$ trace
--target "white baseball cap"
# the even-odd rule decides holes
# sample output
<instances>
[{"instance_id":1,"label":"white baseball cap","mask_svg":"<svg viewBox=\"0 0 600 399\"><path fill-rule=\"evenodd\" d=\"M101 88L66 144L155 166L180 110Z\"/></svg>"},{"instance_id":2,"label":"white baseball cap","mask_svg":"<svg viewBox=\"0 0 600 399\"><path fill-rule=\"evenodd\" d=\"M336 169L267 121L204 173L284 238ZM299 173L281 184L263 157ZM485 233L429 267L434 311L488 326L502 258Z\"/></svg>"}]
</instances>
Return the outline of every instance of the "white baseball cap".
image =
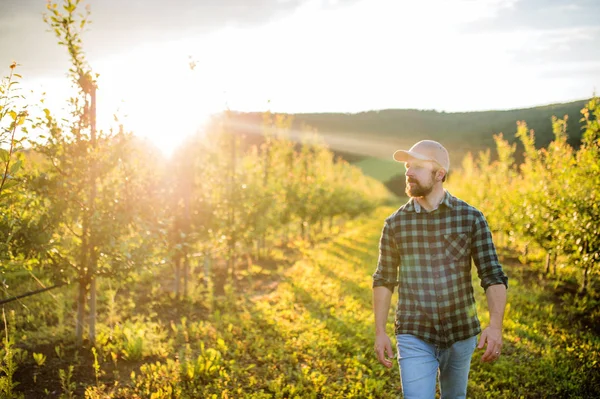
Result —
<instances>
[{"instance_id":1,"label":"white baseball cap","mask_svg":"<svg viewBox=\"0 0 600 399\"><path fill-rule=\"evenodd\" d=\"M401 162L407 162L414 160L432 161L438 164L447 172L449 172L449 165L450 165L448 152L445 147L436 141L428 140L422 140L411 147L409 151L403 150L397 150L393 156L394 160Z\"/></svg>"}]
</instances>

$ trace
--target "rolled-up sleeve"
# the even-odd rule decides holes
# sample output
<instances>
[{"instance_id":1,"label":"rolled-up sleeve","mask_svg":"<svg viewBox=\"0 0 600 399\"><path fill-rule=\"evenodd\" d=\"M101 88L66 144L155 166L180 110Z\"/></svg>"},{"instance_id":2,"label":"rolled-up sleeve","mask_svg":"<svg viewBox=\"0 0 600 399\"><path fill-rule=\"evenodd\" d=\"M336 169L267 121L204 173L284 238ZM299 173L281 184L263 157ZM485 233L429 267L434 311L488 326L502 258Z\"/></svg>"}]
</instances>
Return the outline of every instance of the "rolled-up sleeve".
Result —
<instances>
[{"instance_id":1,"label":"rolled-up sleeve","mask_svg":"<svg viewBox=\"0 0 600 399\"><path fill-rule=\"evenodd\" d=\"M382 230L379 246L379 256L376 270L372 277L373 277L373 288L380 286L385 286L393 292L394 288L397 284L398 268L400 261L400 254L395 241L393 229L390 225L387 219Z\"/></svg>"},{"instance_id":2,"label":"rolled-up sleeve","mask_svg":"<svg viewBox=\"0 0 600 399\"><path fill-rule=\"evenodd\" d=\"M508 279L499 262L496 250L493 241L489 226L483 214L479 213L478 217L475 219L471 246L472 256L478 272L478 275L481 281L481 285L485 291L490 286L498 284L504 284L508 289Z\"/></svg>"}]
</instances>

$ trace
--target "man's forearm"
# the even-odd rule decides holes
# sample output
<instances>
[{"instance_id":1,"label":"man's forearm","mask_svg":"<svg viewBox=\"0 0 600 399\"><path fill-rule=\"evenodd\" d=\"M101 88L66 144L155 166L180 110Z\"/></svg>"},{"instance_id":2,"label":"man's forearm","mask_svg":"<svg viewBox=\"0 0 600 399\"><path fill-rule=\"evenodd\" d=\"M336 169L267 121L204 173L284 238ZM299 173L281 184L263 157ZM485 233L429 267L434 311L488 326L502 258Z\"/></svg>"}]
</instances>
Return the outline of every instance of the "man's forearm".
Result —
<instances>
[{"instance_id":1,"label":"man's forearm","mask_svg":"<svg viewBox=\"0 0 600 399\"><path fill-rule=\"evenodd\" d=\"M391 290L384 286L373 287L373 303L375 319L375 323L376 333L385 333L387 321L391 300L392 294Z\"/></svg>"},{"instance_id":2,"label":"man's forearm","mask_svg":"<svg viewBox=\"0 0 600 399\"><path fill-rule=\"evenodd\" d=\"M487 288L486 293L490 318L490 327L502 329L504 315L507 299L507 292L505 284L497 284L491 286Z\"/></svg>"}]
</instances>

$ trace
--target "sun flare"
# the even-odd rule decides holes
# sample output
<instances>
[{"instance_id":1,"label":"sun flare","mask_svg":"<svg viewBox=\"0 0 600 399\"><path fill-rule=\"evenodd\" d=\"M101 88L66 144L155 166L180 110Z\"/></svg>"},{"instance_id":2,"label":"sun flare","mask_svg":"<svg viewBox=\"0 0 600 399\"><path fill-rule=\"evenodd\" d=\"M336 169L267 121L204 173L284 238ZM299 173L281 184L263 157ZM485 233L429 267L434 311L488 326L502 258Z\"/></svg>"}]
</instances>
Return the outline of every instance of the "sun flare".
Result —
<instances>
[{"instance_id":1,"label":"sun flare","mask_svg":"<svg viewBox=\"0 0 600 399\"><path fill-rule=\"evenodd\" d=\"M125 117L127 129L131 131L138 136L147 138L154 144L166 155L170 155L182 142L186 138L201 131L210 114L210 112L179 86L166 92L157 91L148 96L141 95L133 97L124 104Z\"/></svg>"},{"instance_id":2,"label":"sun flare","mask_svg":"<svg viewBox=\"0 0 600 399\"><path fill-rule=\"evenodd\" d=\"M162 52L154 46L139 49L125 60L120 58L118 63L108 61L98 69L107 71L100 76L100 84L104 80L109 83L106 91L99 93L99 102L102 106L105 118L111 118L115 113L122 121L125 129L140 137L147 138L159 148L165 155L169 155L182 143L185 138L202 131L203 127L211 115L223 109L222 104L206 87L207 76L203 76L180 51L170 57L168 52Z\"/></svg>"}]
</instances>

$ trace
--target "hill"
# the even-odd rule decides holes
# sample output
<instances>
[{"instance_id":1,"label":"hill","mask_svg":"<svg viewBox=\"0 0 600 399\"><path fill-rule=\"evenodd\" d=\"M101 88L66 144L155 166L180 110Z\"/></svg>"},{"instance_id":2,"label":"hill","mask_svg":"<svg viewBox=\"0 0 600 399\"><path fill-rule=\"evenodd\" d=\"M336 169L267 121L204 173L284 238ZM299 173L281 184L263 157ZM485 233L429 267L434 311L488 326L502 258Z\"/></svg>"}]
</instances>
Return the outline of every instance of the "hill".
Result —
<instances>
[{"instance_id":1,"label":"hill","mask_svg":"<svg viewBox=\"0 0 600 399\"><path fill-rule=\"evenodd\" d=\"M385 182L392 191L402 193L405 188L397 185L403 181L403 168L390 161L394 150L400 148L408 148L417 141L428 138L442 142L450 152L452 167L460 165L465 155L470 152L475 154L488 148L494 148L493 135L500 133L510 142L515 142L516 121L525 121L535 132L537 147L543 147L550 143L554 136L552 130L552 115L561 118L567 115L569 122L568 129L569 143L577 148L581 137L580 124L581 110L589 100L581 100L572 102L521 109L450 113L431 110L401 109L392 109L354 113L309 113L293 114L292 134L298 141L303 136L303 132L310 128L316 129L336 154L364 168L365 173ZM262 139L262 127L263 115L259 113L246 113L232 112L231 128L246 136L247 143L259 143Z\"/></svg>"}]
</instances>

